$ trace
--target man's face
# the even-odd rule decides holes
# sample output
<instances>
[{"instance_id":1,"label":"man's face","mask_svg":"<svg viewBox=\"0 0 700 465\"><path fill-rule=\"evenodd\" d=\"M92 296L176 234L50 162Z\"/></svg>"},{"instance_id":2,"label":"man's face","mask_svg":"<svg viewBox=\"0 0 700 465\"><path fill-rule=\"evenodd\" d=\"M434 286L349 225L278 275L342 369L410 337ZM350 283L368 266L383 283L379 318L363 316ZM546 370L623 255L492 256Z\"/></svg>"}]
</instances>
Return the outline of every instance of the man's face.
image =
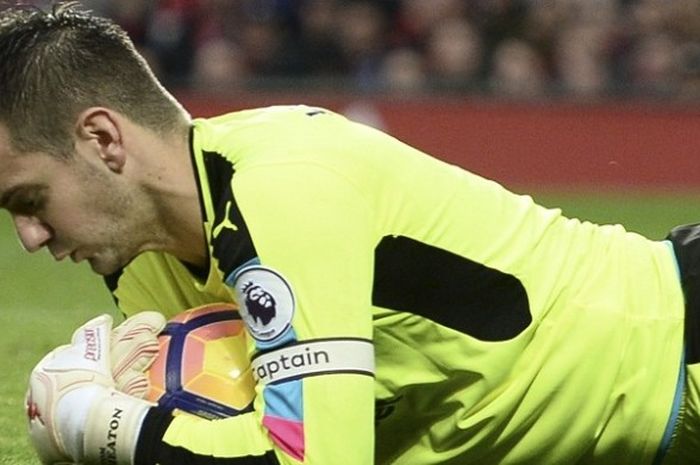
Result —
<instances>
[{"instance_id":1,"label":"man's face","mask_svg":"<svg viewBox=\"0 0 700 465\"><path fill-rule=\"evenodd\" d=\"M12 217L20 240L26 250L33 252L46 246L57 261L69 257L75 262L87 260L95 272L103 275L111 273L127 263L139 252L143 235L134 189L130 189L122 176L109 170L99 158L99 154L84 150L67 160L57 158L45 153L17 153L12 151L6 129L0 125L0 207L7 209Z\"/></svg>"}]
</instances>

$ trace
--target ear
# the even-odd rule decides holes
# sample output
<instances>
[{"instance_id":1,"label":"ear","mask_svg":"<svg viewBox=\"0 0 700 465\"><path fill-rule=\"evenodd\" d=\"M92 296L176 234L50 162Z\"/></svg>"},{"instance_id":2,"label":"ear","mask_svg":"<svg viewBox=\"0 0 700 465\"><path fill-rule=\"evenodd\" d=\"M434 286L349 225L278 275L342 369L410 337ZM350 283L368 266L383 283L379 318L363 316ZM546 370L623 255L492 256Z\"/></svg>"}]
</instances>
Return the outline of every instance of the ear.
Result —
<instances>
[{"instance_id":1,"label":"ear","mask_svg":"<svg viewBox=\"0 0 700 465\"><path fill-rule=\"evenodd\" d=\"M92 152L96 151L103 163L113 172L121 173L126 162L126 155L123 144L123 134L118 114L109 109L101 107L92 107L83 111L78 117L76 130L77 134L77 144L90 146Z\"/></svg>"}]
</instances>

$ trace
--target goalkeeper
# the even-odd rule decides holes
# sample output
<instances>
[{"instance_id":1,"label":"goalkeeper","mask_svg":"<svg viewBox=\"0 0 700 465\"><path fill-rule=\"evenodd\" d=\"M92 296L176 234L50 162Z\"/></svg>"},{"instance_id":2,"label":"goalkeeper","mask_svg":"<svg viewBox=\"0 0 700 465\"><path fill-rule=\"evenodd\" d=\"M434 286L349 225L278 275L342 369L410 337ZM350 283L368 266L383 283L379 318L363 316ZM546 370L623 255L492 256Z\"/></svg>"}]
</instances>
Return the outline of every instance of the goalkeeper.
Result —
<instances>
[{"instance_id":1,"label":"goalkeeper","mask_svg":"<svg viewBox=\"0 0 700 465\"><path fill-rule=\"evenodd\" d=\"M651 241L616 226L599 226L566 218L479 176L441 162L389 136L317 107L293 106L240 111L215 118L193 120L160 85L121 28L64 4L51 11L9 9L0 15L0 205L10 211L23 247L32 252L46 247L57 259L85 260L106 279L127 315L154 306L169 314L210 301L237 302L247 328L249 353L257 384L253 411L216 422L168 412L141 400L114 371L113 363L131 350L124 338L108 336L111 323L100 317L77 330L72 343L49 354L31 375L30 432L43 463L362 465L372 464L599 465L684 465L700 463L698 281L700 228L690 226L673 232L667 241Z\"/></svg>"}]
</instances>

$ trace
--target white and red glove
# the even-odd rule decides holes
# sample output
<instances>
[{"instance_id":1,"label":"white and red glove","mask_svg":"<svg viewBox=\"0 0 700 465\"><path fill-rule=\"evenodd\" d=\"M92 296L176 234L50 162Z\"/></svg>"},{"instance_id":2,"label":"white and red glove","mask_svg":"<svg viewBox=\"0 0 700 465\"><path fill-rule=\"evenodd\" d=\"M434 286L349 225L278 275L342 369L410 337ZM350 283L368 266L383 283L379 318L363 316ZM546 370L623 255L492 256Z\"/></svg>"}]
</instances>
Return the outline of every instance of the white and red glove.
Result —
<instances>
[{"instance_id":1,"label":"white and red glove","mask_svg":"<svg viewBox=\"0 0 700 465\"><path fill-rule=\"evenodd\" d=\"M125 368L119 372L133 374L140 371L139 360L148 365L150 360L141 349L130 350L126 347L142 347L128 344L130 330L112 333L112 318L108 315L102 315L86 323L74 332L71 344L59 347L43 358L31 373L27 398L30 438L43 464L90 463L108 463L118 465L131 465L142 421L148 410L153 404L118 391L112 375L112 358L122 363L116 363ZM113 356L111 349L112 339L125 346L119 350L120 356ZM124 375L122 385L132 385L133 376Z\"/></svg>"},{"instance_id":2,"label":"white and red glove","mask_svg":"<svg viewBox=\"0 0 700 465\"><path fill-rule=\"evenodd\" d=\"M117 390L138 398L145 398L149 385L146 373L158 355L159 347L157 336L162 331L166 324L166 319L162 314L154 311L142 311L127 319L111 331L111 369Z\"/></svg>"}]
</instances>

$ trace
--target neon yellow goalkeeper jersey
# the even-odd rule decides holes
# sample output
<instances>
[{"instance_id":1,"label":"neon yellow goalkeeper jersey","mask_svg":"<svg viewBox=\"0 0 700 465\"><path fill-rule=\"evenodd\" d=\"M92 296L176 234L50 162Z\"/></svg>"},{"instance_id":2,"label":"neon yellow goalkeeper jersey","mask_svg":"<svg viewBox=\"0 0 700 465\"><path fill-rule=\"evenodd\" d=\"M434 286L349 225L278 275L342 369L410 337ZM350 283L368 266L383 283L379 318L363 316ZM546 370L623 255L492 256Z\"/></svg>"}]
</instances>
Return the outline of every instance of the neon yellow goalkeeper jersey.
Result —
<instances>
[{"instance_id":1,"label":"neon yellow goalkeeper jersey","mask_svg":"<svg viewBox=\"0 0 700 465\"><path fill-rule=\"evenodd\" d=\"M132 312L144 305L158 306L159 292L167 296L165 306L184 306L225 299L237 302L248 331L251 368L257 382L253 412L213 421L151 409L143 426L136 462L163 465L189 463L356 465L381 464L414 465L572 465L577 464L652 465L669 425L683 349L684 302L673 252L668 243L651 241L616 226L599 226L563 217L559 210L545 209L493 182L428 156L383 133L319 108L291 106L242 111L211 119L195 120L191 142L210 254L210 273L198 279L175 260L159 253L137 259L119 280L115 296Z\"/></svg>"}]
</instances>

